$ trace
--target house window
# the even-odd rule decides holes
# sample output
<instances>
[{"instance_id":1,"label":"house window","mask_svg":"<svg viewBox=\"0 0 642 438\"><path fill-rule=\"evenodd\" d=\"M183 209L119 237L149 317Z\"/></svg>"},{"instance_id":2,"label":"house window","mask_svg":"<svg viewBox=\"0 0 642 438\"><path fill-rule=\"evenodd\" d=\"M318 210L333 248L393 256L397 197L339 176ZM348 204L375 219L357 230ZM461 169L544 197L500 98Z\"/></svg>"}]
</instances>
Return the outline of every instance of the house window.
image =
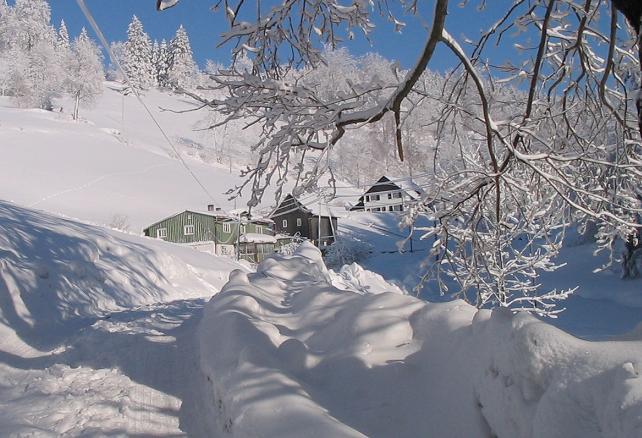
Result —
<instances>
[{"instance_id":1,"label":"house window","mask_svg":"<svg viewBox=\"0 0 642 438\"><path fill-rule=\"evenodd\" d=\"M393 211L393 206L389 206L388 209L388 211Z\"/></svg>"},{"instance_id":2,"label":"house window","mask_svg":"<svg viewBox=\"0 0 642 438\"><path fill-rule=\"evenodd\" d=\"M370 202L370 197L368 194L365 198L366 202Z\"/></svg>"},{"instance_id":3,"label":"house window","mask_svg":"<svg viewBox=\"0 0 642 438\"><path fill-rule=\"evenodd\" d=\"M240 226L240 230L241 234L245 234L246 232L246 225L242 224Z\"/></svg>"},{"instance_id":4,"label":"house window","mask_svg":"<svg viewBox=\"0 0 642 438\"><path fill-rule=\"evenodd\" d=\"M393 195L392 193L388 193L387 196L387 197L389 200L392 199Z\"/></svg>"},{"instance_id":5,"label":"house window","mask_svg":"<svg viewBox=\"0 0 642 438\"><path fill-rule=\"evenodd\" d=\"M282 226L283 228L287 228L288 224L287 220L285 219L283 219L282 222Z\"/></svg>"},{"instance_id":6,"label":"house window","mask_svg":"<svg viewBox=\"0 0 642 438\"><path fill-rule=\"evenodd\" d=\"M194 225L190 225L192 224L188 225L185 225L184 228L184 235L194 235Z\"/></svg>"},{"instance_id":7,"label":"house window","mask_svg":"<svg viewBox=\"0 0 642 438\"><path fill-rule=\"evenodd\" d=\"M398 198L401 199L402 197L402 193L400 192L395 192L393 195L394 198Z\"/></svg>"},{"instance_id":8,"label":"house window","mask_svg":"<svg viewBox=\"0 0 642 438\"><path fill-rule=\"evenodd\" d=\"M263 227L258 225L254 228L256 228L256 233L259 234L263 234Z\"/></svg>"},{"instance_id":9,"label":"house window","mask_svg":"<svg viewBox=\"0 0 642 438\"><path fill-rule=\"evenodd\" d=\"M192 216L193 215L189 214L187 216L187 221L190 222L192 221Z\"/></svg>"},{"instance_id":10,"label":"house window","mask_svg":"<svg viewBox=\"0 0 642 438\"><path fill-rule=\"evenodd\" d=\"M302 225L302 220L301 218L297 218L296 222L297 226L297 227L301 227Z\"/></svg>"},{"instance_id":11,"label":"house window","mask_svg":"<svg viewBox=\"0 0 642 438\"><path fill-rule=\"evenodd\" d=\"M376 194L378 195L374 195L374 197L373 197L375 201L379 201L380 199L380 195Z\"/></svg>"},{"instance_id":12,"label":"house window","mask_svg":"<svg viewBox=\"0 0 642 438\"><path fill-rule=\"evenodd\" d=\"M229 223L223 223L223 232L226 233L231 233L231 224Z\"/></svg>"},{"instance_id":13,"label":"house window","mask_svg":"<svg viewBox=\"0 0 642 438\"><path fill-rule=\"evenodd\" d=\"M162 239L167 238L167 229L165 228L158 228L157 231L157 238L161 238Z\"/></svg>"}]
</instances>

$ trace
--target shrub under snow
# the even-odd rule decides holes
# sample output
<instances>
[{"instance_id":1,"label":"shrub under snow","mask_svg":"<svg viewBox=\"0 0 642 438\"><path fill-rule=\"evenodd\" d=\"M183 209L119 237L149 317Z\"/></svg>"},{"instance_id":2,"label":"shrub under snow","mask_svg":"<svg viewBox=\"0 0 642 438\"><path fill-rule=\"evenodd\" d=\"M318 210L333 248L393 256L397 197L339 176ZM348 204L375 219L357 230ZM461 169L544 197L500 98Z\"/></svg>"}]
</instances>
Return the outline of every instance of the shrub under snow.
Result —
<instances>
[{"instance_id":1,"label":"shrub under snow","mask_svg":"<svg viewBox=\"0 0 642 438\"><path fill-rule=\"evenodd\" d=\"M345 265L349 265L353 263L359 263L368 258L374 248L369 243L354 239L342 238L337 240L331 245L329 246L325 255L325 261L328 267L335 269L339 269Z\"/></svg>"}]
</instances>

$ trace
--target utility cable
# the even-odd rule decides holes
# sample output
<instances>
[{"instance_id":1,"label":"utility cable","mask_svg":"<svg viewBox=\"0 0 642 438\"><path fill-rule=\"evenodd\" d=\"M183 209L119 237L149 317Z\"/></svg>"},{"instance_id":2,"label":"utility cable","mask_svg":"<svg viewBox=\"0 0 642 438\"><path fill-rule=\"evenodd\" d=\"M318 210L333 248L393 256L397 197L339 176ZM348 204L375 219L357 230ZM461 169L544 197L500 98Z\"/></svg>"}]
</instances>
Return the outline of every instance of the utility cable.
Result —
<instances>
[{"instance_id":1,"label":"utility cable","mask_svg":"<svg viewBox=\"0 0 642 438\"><path fill-rule=\"evenodd\" d=\"M185 161L167 134L142 98L139 91L133 86L129 77L114 54L100 27L94 18L93 15L86 5L84 0L76 0L77 3L83 14L98 37L101 43L108 54L110 59L116 66L127 84L133 92L139 102L144 108L149 116L161 133L162 135L174 152L183 166L212 202L216 204L215 199Z\"/></svg>"}]
</instances>

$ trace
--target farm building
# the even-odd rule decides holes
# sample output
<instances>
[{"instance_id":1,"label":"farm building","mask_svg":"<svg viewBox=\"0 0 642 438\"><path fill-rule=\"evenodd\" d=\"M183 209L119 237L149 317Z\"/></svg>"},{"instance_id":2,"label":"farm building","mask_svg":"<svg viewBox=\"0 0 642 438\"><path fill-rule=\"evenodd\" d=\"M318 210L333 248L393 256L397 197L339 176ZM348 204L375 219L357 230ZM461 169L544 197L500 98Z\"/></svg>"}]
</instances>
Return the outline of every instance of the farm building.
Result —
<instances>
[{"instance_id":1,"label":"farm building","mask_svg":"<svg viewBox=\"0 0 642 438\"><path fill-rule=\"evenodd\" d=\"M272 223L269 219L251 219L247 217L233 216L209 206L207 212L187 210L172 215L153 224L143 230L144 235L175 243L184 244L219 255L235 256L237 252L237 247L241 249L239 254L252 253L247 251L246 245L249 241L243 236L265 236L273 239L272 252L276 242L273 236ZM270 245L260 245L253 250L260 250L261 254L267 254Z\"/></svg>"},{"instance_id":2,"label":"farm building","mask_svg":"<svg viewBox=\"0 0 642 438\"><path fill-rule=\"evenodd\" d=\"M291 236L299 236L311 240L316 247L323 248L332 244L335 240L335 231L338 225L337 218L329 215L322 215L318 214L302 204L293 196L290 193L279 205L270 216L274 223L274 229L276 233Z\"/></svg>"},{"instance_id":3,"label":"farm building","mask_svg":"<svg viewBox=\"0 0 642 438\"><path fill-rule=\"evenodd\" d=\"M386 211L391 212L398 212L406 210L410 203L420 198L424 191L409 178L401 178L391 179L386 176L382 176L379 180L368 189L359 199L357 203L351 209L351 211L357 211L380 212Z\"/></svg>"}]
</instances>

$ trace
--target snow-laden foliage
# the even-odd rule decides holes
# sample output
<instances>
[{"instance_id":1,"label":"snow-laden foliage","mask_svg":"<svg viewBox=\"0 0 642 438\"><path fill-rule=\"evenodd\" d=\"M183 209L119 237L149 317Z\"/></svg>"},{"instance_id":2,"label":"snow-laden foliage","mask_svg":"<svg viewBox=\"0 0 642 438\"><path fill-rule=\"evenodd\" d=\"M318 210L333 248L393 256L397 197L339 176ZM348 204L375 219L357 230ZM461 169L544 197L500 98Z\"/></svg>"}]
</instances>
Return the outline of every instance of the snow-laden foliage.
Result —
<instances>
[{"instance_id":1,"label":"snow-laden foliage","mask_svg":"<svg viewBox=\"0 0 642 438\"><path fill-rule=\"evenodd\" d=\"M57 32L50 22L51 14L48 2L44 0L17 0L14 6L8 6L4 1L0 6L0 87L1 95L12 95L20 106L48 109L54 108L54 99L67 93L77 100L74 117L78 116L78 104L83 103L90 103L95 95L100 94L104 77L100 53L85 32L72 45L66 25L63 20Z\"/></svg>"},{"instance_id":2,"label":"snow-laden foliage","mask_svg":"<svg viewBox=\"0 0 642 438\"><path fill-rule=\"evenodd\" d=\"M104 73L101 53L95 43L89 38L84 27L80 34L74 41L72 51L72 55L69 64L69 72L66 84L67 89L69 93L74 99L75 103L73 115L74 119L78 118L79 107L81 103L89 105L95 103L95 98L103 93L103 87Z\"/></svg>"},{"instance_id":3,"label":"snow-laden foliage","mask_svg":"<svg viewBox=\"0 0 642 438\"><path fill-rule=\"evenodd\" d=\"M188 34L183 25L179 26L174 37L169 44L164 40L160 42L151 40L143 28L143 24L138 17L134 16L128 28L128 40L124 43L113 43L112 47L114 54L123 67L131 85L138 89L144 90L154 86L164 88L180 89L185 88L190 89L195 85L199 75L199 70L194 60ZM123 80L116 71L114 71L113 77Z\"/></svg>"},{"instance_id":4,"label":"snow-laden foliage","mask_svg":"<svg viewBox=\"0 0 642 438\"><path fill-rule=\"evenodd\" d=\"M553 313L550 300L565 298L567 292L539 291L537 273L555 268L554 258L565 226L572 222L596 221L601 230L600 242L609 249L615 239L632 239L635 247L640 203L637 189L642 167L638 121L633 101L640 68L634 33L620 20L614 4L604 1L554 0L514 1L504 7L485 8L486 2L464 2L459 6L479 9L493 24L476 37L459 40L448 31L456 9L450 0L437 0L428 7L413 1L354 1L347 4L333 0L303 0L284 3L276 7L239 0L223 3L229 27L221 42L233 44L234 64L213 77L213 89L225 90L221 98L194 96L225 116L218 126L240 118L263 129L256 143L257 163L246 172L248 186L254 194L249 206L257 205L269 183L282 184L295 174L298 193L314 190L320 175L329 167L329 156L342 147L348 132L376 124L393 139L386 145L404 163L413 149L424 150L422 156L433 166L434 183L411 213L410 220L425 215L437 225L425 232L440 236L434 254L443 262L430 268L444 294L450 283L451 291L482 305L497 305L547 314ZM334 90L315 86L314 76L327 81L325 46L340 47L343 38L353 38L357 32L368 35L372 31L375 12L386 15L396 30L404 28L399 9L431 28L412 68L404 72L393 66L385 74L356 76L346 67L345 77L335 78ZM434 80L427 71L438 46L449 52L456 61L444 79ZM235 64L242 59L250 60L252 68ZM314 161L315 166L303 166L303 160Z\"/></svg>"},{"instance_id":5,"label":"snow-laden foliage","mask_svg":"<svg viewBox=\"0 0 642 438\"><path fill-rule=\"evenodd\" d=\"M325 262L328 267L332 269L339 269L345 265L350 265L354 263L359 263L368 258L373 250L373 246L366 242L354 239L344 238L340 238L327 248L325 255Z\"/></svg>"},{"instance_id":6,"label":"snow-laden foliage","mask_svg":"<svg viewBox=\"0 0 642 438\"><path fill-rule=\"evenodd\" d=\"M135 15L128 27L127 35L128 37L124 49L124 60L123 67L128 77L131 86L140 89L146 89L154 85L154 78L152 58L152 43L149 37L144 31L142 22Z\"/></svg>"},{"instance_id":7,"label":"snow-laden foliage","mask_svg":"<svg viewBox=\"0 0 642 438\"><path fill-rule=\"evenodd\" d=\"M194 61L188 34L182 25L178 29L175 36L170 43L168 57L169 55L168 82L172 87L181 88L191 88L196 78L197 71L197 67Z\"/></svg>"}]
</instances>

